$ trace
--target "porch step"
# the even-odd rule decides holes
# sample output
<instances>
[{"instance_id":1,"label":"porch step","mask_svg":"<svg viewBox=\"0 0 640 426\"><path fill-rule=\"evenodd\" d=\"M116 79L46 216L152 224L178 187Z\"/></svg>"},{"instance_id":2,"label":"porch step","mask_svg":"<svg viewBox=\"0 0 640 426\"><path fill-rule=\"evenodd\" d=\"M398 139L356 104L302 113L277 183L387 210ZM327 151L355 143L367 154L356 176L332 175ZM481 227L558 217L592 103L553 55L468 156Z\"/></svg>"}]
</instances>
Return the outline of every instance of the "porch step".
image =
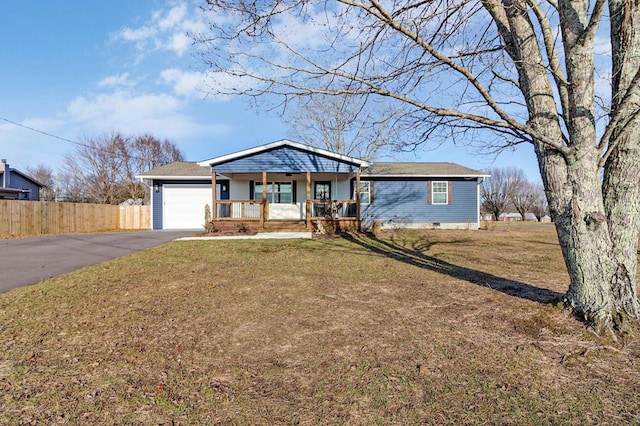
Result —
<instances>
[{"instance_id":1,"label":"porch step","mask_svg":"<svg viewBox=\"0 0 640 426\"><path fill-rule=\"evenodd\" d=\"M275 220L271 220L264 223L264 227L261 227L259 221L248 221L244 222L234 221L217 221L216 226L219 231L227 233L239 232L239 227L242 226L249 232L253 233L260 232L307 232L305 220L299 221Z\"/></svg>"},{"instance_id":2,"label":"porch step","mask_svg":"<svg viewBox=\"0 0 640 426\"><path fill-rule=\"evenodd\" d=\"M304 220L300 221L276 220L270 220L265 222L263 232L303 232L307 231L306 227L306 223Z\"/></svg>"},{"instance_id":3,"label":"porch step","mask_svg":"<svg viewBox=\"0 0 640 426\"><path fill-rule=\"evenodd\" d=\"M216 224L217 229L221 232L229 233L232 232L239 232L241 226L245 228L247 232L256 233L262 230L260 226L259 222L253 221L242 222L234 221L217 221Z\"/></svg>"}]
</instances>

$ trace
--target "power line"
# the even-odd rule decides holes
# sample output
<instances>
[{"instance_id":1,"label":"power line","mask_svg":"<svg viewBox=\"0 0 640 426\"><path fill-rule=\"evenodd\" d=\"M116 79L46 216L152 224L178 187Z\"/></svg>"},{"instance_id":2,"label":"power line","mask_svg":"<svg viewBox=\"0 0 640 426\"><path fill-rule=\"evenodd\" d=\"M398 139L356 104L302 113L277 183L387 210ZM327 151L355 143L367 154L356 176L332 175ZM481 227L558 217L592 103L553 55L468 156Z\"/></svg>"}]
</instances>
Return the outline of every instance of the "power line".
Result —
<instances>
[{"instance_id":1,"label":"power line","mask_svg":"<svg viewBox=\"0 0 640 426\"><path fill-rule=\"evenodd\" d=\"M77 145L83 146L89 148L95 149L96 148L83 143L66 138L62 137L28 126L8 119L0 116L0 119L6 122L20 127L25 129L45 135L51 137Z\"/></svg>"},{"instance_id":2,"label":"power line","mask_svg":"<svg viewBox=\"0 0 640 426\"><path fill-rule=\"evenodd\" d=\"M135 155L131 155L125 156L119 152L115 152L110 150L104 149L100 147L76 141L37 129L14 121L0 116L0 120L37 133L60 140L76 145L84 147L91 150L100 151L111 155L120 156L126 160L127 158L141 160L147 160L146 158Z\"/></svg>"}]
</instances>

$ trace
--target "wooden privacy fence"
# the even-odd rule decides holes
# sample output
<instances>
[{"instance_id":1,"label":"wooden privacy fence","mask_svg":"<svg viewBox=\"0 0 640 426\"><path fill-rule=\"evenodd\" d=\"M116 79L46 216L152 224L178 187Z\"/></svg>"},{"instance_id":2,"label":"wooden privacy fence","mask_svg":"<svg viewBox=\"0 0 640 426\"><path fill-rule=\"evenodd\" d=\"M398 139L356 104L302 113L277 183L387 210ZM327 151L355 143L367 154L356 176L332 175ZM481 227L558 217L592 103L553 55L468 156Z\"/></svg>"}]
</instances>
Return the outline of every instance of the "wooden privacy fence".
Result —
<instances>
[{"instance_id":1,"label":"wooden privacy fence","mask_svg":"<svg viewBox=\"0 0 640 426\"><path fill-rule=\"evenodd\" d=\"M119 230L150 230L150 206L120 206L96 204L47 202L41 201L0 200L0 238L15 237L24 237L51 234L101 232Z\"/></svg>"}]
</instances>

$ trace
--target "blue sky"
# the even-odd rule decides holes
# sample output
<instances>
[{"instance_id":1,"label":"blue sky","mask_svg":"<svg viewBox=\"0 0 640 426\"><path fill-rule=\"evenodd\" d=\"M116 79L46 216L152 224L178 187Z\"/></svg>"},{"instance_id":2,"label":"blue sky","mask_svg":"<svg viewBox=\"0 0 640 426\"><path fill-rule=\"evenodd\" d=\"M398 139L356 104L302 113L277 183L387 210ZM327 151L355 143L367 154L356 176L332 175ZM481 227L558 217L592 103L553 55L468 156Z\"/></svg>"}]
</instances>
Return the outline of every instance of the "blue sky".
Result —
<instances>
[{"instance_id":1,"label":"blue sky","mask_svg":"<svg viewBox=\"0 0 640 426\"><path fill-rule=\"evenodd\" d=\"M157 137L170 139L183 150L188 160L202 160L288 137L287 129L277 114L268 115L254 111L247 102L238 98L216 98L203 93L202 80L203 65L195 53L186 33L206 30L206 18L198 9L199 2L189 1L132 0L93 1L66 0L62 2L5 2L0 18L0 41L2 48L0 111L0 156L7 159L11 166L21 169L43 163L57 171L64 156L74 151L72 143L26 129L3 119L74 141L95 137L114 130L127 134L151 133ZM533 149L523 145L514 152L503 153L496 159L490 156L480 156L461 147L444 146L435 150L423 149L414 153L397 155L396 160L413 161L453 161L478 170L493 167L516 166L522 168L531 180L539 180Z\"/></svg>"}]
</instances>

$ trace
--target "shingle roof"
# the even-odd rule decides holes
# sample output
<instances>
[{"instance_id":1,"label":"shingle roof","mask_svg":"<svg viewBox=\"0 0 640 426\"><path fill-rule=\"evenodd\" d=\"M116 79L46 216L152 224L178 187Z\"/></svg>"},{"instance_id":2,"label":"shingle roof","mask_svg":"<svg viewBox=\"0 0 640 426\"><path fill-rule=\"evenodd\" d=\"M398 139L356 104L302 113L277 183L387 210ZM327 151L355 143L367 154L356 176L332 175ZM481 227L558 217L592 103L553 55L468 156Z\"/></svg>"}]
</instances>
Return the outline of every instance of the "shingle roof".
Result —
<instances>
[{"instance_id":1,"label":"shingle roof","mask_svg":"<svg viewBox=\"0 0 640 426\"><path fill-rule=\"evenodd\" d=\"M463 177L472 177L487 176L486 173L465 167L454 163L444 162L379 162L371 165L363 170L362 176L408 176L422 177L429 176L452 177L458 176ZM139 177L143 178L172 177L194 177L211 178L210 167L199 166L197 162L187 162L181 161L168 164L140 174Z\"/></svg>"},{"instance_id":2,"label":"shingle roof","mask_svg":"<svg viewBox=\"0 0 640 426\"><path fill-rule=\"evenodd\" d=\"M367 176L417 176L421 177L432 176L453 177L457 176L464 177L473 177L488 176L486 173L465 167L454 163L446 162L376 162L369 167L363 170L362 175Z\"/></svg>"},{"instance_id":3,"label":"shingle roof","mask_svg":"<svg viewBox=\"0 0 640 426\"><path fill-rule=\"evenodd\" d=\"M139 177L211 177L211 172L209 167L204 167L200 166L195 162L191 162L177 161L140 174Z\"/></svg>"},{"instance_id":4,"label":"shingle roof","mask_svg":"<svg viewBox=\"0 0 640 426\"><path fill-rule=\"evenodd\" d=\"M17 169L13 168L9 168L10 173L15 173L20 175L24 178L30 181L36 185L40 187L48 187L48 186L41 183L35 179L30 176L29 176ZM3 171L0 171L0 177L2 177L4 173Z\"/></svg>"}]
</instances>

